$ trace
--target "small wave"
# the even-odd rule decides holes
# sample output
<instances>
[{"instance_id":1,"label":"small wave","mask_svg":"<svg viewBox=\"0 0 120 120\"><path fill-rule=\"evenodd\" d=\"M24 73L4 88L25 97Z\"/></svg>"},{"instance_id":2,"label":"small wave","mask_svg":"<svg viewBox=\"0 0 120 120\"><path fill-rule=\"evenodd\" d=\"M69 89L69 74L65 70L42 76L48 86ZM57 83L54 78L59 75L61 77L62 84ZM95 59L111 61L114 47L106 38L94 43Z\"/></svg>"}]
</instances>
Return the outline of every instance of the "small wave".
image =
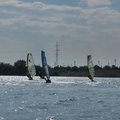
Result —
<instances>
[{"instance_id":1,"label":"small wave","mask_svg":"<svg viewBox=\"0 0 120 120\"><path fill-rule=\"evenodd\" d=\"M48 109L47 104L47 103L42 104L44 105L34 105L26 106L27 109L32 109L30 110L38 109L47 110Z\"/></svg>"},{"instance_id":2,"label":"small wave","mask_svg":"<svg viewBox=\"0 0 120 120\"><path fill-rule=\"evenodd\" d=\"M56 93L49 93L49 95L56 95Z\"/></svg>"},{"instance_id":3,"label":"small wave","mask_svg":"<svg viewBox=\"0 0 120 120\"><path fill-rule=\"evenodd\" d=\"M71 101L72 102L76 101L76 99L74 98L68 98L70 99L60 100L57 102L57 105L69 105Z\"/></svg>"},{"instance_id":4,"label":"small wave","mask_svg":"<svg viewBox=\"0 0 120 120\"><path fill-rule=\"evenodd\" d=\"M102 100L100 100L96 103L102 103L102 104L106 102Z\"/></svg>"},{"instance_id":5,"label":"small wave","mask_svg":"<svg viewBox=\"0 0 120 120\"><path fill-rule=\"evenodd\" d=\"M60 100L60 102L67 102L72 101L70 102L75 101L75 98L69 98L71 99Z\"/></svg>"},{"instance_id":6,"label":"small wave","mask_svg":"<svg viewBox=\"0 0 120 120\"><path fill-rule=\"evenodd\" d=\"M96 86L102 82L95 81L95 82L88 81L90 82L87 82L85 83L91 86Z\"/></svg>"},{"instance_id":7,"label":"small wave","mask_svg":"<svg viewBox=\"0 0 120 120\"><path fill-rule=\"evenodd\" d=\"M0 117L0 120L5 120L5 118L4 117Z\"/></svg>"},{"instance_id":8,"label":"small wave","mask_svg":"<svg viewBox=\"0 0 120 120\"><path fill-rule=\"evenodd\" d=\"M76 82L72 81L54 81L54 83L59 84L72 84Z\"/></svg>"},{"instance_id":9,"label":"small wave","mask_svg":"<svg viewBox=\"0 0 120 120\"><path fill-rule=\"evenodd\" d=\"M56 120L58 119L54 116L49 116L45 119L48 120Z\"/></svg>"}]
</instances>

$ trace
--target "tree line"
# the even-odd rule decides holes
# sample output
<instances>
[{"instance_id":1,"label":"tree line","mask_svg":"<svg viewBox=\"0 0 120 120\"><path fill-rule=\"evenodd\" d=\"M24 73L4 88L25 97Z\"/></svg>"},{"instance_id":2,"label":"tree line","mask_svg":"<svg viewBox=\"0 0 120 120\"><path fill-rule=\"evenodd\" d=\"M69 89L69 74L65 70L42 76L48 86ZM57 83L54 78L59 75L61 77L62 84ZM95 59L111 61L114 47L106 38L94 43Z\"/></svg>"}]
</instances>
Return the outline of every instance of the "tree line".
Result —
<instances>
[{"instance_id":1,"label":"tree line","mask_svg":"<svg viewBox=\"0 0 120 120\"><path fill-rule=\"evenodd\" d=\"M50 75L53 76L74 76L87 77L88 73L88 69L87 66L81 66L79 67L75 66L71 67L69 66L65 67L63 66L51 67L49 66ZM25 76L26 74L26 61L22 60L19 60L15 62L14 65L13 65L6 63L0 63L0 75L12 75ZM97 65L94 66L95 70L95 76L98 77L120 77L120 68L114 65L110 66L106 65L103 67L101 67ZM35 75L38 75L38 73L42 68L42 67L37 65L35 66L36 68L36 72L37 74Z\"/></svg>"}]
</instances>

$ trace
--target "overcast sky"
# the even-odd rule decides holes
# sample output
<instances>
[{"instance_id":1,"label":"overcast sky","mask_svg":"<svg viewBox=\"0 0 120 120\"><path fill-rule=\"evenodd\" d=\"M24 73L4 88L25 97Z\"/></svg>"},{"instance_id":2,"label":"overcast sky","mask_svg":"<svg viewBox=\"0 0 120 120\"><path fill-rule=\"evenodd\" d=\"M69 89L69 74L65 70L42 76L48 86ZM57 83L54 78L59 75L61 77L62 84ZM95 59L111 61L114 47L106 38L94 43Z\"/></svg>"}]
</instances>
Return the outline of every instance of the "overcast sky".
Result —
<instances>
[{"instance_id":1,"label":"overcast sky","mask_svg":"<svg viewBox=\"0 0 120 120\"><path fill-rule=\"evenodd\" d=\"M88 54L91 54L93 57L94 64L98 64L98 60L100 60L100 64L103 65L110 63L110 65L114 64L114 59L118 60L117 61L117 65L120 66L120 0L0 0L0 62L3 62L12 64L18 60L22 59L26 60L26 56L29 51L33 54L34 60L37 65L41 64L40 51L45 50L46 51L47 59L49 65L53 66L55 62L55 47L57 40L59 43L59 65L73 65L75 60L77 66L86 65L87 60L86 59Z\"/></svg>"}]
</instances>

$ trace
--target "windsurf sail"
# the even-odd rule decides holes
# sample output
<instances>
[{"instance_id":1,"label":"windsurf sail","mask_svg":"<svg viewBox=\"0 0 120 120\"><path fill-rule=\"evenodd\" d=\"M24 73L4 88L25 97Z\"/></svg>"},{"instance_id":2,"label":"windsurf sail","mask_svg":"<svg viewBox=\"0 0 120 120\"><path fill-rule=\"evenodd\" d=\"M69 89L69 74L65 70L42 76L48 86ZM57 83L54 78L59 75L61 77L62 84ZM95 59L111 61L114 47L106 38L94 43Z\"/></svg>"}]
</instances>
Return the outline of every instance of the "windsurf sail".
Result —
<instances>
[{"instance_id":1,"label":"windsurf sail","mask_svg":"<svg viewBox=\"0 0 120 120\"><path fill-rule=\"evenodd\" d=\"M47 60L45 55L45 51L41 51L41 55L42 65L45 72L45 74L47 78L47 80L50 80L50 77L48 67Z\"/></svg>"},{"instance_id":2,"label":"windsurf sail","mask_svg":"<svg viewBox=\"0 0 120 120\"><path fill-rule=\"evenodd\" d=\"M87 60L88 72L88 77L91 81L95 81L92 79L94 79L95 73L94 67L92 59L92 56L90 55L87 56Z\"/></svg>"},{"instance_id":3,"label":"windsurf sail","mask_svg":"<svg viewBox=\"0 0 120 120\"><path fill-rule=\"evenodd\" d=\"M28 53L27 56L26 66L27 66L28 75L30 75L30 77L34 77L36 74L36 70L33 58L32 53Z\"/></svg>"}]
</instances>

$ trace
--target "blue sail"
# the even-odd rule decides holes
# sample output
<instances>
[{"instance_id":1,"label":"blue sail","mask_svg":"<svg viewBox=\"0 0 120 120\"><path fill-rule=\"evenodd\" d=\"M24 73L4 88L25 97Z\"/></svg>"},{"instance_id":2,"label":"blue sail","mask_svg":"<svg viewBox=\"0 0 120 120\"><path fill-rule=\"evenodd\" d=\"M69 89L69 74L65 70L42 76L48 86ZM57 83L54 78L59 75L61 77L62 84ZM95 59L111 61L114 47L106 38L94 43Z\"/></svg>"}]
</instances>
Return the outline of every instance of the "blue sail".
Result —
<instances>
[{"instance_id":1,"label":"blue sail","mask_svg":"<svg viewBox=\"0 0 120 120\"><path fill-rule=\"evenodd\" d=\"M42 65L43 67L45 65L46 57L45 56L45 52L43 51L41 51L41 53Z\"/></svg>"},{"instance_id":2,"label":"blue sail","mask_svg":"<svg viewBox=\"0 0 120 120\"><path fill-rule=\"evenodd\" d=\"M45 71L45 74L48 80L50 80L49 70L48 69L47 60L45 55L45 51L41 51L41 55L42 65Z\"/></svg>"}]
</instances>

